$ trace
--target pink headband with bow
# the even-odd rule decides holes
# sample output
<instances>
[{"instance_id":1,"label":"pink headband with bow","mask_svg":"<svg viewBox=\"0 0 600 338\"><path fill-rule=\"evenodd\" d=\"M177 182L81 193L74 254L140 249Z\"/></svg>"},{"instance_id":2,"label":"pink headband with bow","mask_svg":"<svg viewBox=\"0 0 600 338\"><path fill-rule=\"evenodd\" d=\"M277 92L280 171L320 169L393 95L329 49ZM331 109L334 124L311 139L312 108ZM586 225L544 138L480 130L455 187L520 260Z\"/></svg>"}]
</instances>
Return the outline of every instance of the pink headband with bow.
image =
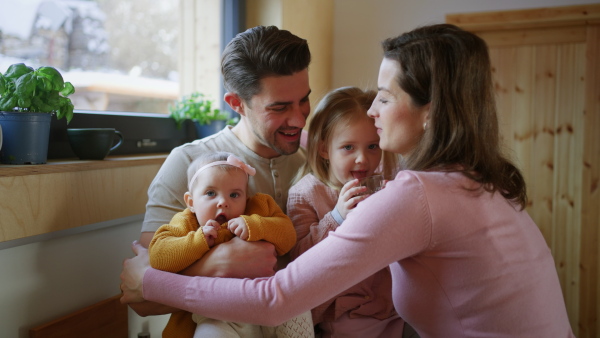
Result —
<instances>
[{"instance_id":1,"label":"pink headband with bow","mask_svg":"<svg viewBox=\"0 0 600 338\"><path fill-rule=\"evenodd\" d=\"M208 168L219 165L227 165L239 168L243 171L249 176L254 176L256 172L254 168L247 164L237 157L233 155L229 155L226 161L216 161L205 165L198 169L191 179L188 188L191 192L191 188L199 173Z\"/></svg>"}]
</instances>

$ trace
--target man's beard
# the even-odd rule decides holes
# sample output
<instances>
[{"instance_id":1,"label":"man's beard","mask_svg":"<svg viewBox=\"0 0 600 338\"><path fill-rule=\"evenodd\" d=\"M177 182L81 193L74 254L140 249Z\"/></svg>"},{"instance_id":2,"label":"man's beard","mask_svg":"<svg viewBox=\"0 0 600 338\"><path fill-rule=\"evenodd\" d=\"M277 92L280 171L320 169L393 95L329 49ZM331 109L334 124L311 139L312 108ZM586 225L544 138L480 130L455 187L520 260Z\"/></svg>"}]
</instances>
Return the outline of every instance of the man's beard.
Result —
<instances>
[{"instance_id":1,"label":"man's beard","mask_svg":"<svg viewBox=\"0 0 600 338\"><path fill-rule=\"evenodd\" d=\"M275 131L276 132L270 136L273 138L273 142L270 142L257 132L255 128L252 129L256 137L260 140L262 144L267 146L275 151L281 155L290 155L295 153L298 151L300 144L300 138L294 142L280 142L284 144L277 143L277 135L279 132L279 130Z\"/></svg>"}]
</instances>

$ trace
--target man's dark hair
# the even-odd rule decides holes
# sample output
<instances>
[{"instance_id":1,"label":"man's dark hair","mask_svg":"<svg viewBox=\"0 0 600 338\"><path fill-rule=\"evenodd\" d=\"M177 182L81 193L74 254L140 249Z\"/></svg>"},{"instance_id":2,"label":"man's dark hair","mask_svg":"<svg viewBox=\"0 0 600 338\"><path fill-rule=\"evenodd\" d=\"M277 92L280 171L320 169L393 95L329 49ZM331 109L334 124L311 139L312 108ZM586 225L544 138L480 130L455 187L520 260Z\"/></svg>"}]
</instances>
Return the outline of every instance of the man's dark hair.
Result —
<instances>
[{"instance_id":1,"label":"man's dark hair","mask_svg":"<svg viewBox=\"0 0 600 338\"><path fill-rule=\"evenodd\" d=\"M307 41L286 30L282 30L274 26L257 26L240 33L229 42L222 54L221 69L224 81L224 85L227 91L238 95L242 100L249 102L252 97L260 92L260 79L269 76L286 76L306 69L311 61L311 57Z\"/></svg>"}]
</instances>

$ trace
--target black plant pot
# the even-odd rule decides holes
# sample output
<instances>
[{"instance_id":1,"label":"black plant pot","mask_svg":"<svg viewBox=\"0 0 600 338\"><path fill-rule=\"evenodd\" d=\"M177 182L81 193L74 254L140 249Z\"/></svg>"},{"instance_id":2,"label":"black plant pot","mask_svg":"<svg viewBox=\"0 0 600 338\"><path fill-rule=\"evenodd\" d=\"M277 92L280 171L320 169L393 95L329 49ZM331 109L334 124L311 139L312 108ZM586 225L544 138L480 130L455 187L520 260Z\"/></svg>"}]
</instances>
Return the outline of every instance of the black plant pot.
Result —
<instances>
[{"instance_id":1,"label":"black plant pot","mask_svg":"<svg viewBox=\"0 0 600 338\"><path fill-rule=\"evenodd\" d=\"M2 130L3 143L0 152L0 162L6 164L45 164L47 161L49 138L51 119L51 114L47 113L0 112L0 123Z\"/></svg>"}]
</instances>

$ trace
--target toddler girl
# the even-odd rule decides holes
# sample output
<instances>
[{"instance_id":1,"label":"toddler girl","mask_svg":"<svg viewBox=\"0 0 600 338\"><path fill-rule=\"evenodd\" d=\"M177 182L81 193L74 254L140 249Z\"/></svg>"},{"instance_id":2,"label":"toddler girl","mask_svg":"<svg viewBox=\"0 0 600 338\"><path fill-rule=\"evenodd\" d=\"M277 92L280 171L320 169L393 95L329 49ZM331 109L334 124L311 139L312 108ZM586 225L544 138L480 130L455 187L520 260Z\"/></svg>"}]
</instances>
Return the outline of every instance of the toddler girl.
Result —
<instances>
[{"instance_id":1,"label":"toddler girl","mask_svg":"<svg viewBox=\"0 0 600 338\"><path fill-rule=\"evenodd\" d=\"M291 259L295 258L328 236L329 232L343 225L344 218L361 201L370 196L364 194L366 187L359 186L359 179L375 174L379 169L386 180L392 178L398 162L395 154L383 152L379 147L379 138L373 120L367 116L367 111L376 95L374 91L363 91L354 87L343 87L328 93L317 106L309 126L307 144L307 162L301 171L299 180L289 191L287 210L296 230L298 241L291 252ZM356 285L312 310L313 321L322 337L402 337L404 322L394 311L391 294L391 277L389 269L385 268Z\"/></svg>"}]
</instances>

